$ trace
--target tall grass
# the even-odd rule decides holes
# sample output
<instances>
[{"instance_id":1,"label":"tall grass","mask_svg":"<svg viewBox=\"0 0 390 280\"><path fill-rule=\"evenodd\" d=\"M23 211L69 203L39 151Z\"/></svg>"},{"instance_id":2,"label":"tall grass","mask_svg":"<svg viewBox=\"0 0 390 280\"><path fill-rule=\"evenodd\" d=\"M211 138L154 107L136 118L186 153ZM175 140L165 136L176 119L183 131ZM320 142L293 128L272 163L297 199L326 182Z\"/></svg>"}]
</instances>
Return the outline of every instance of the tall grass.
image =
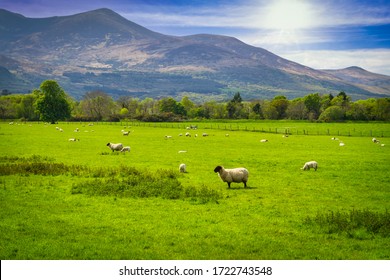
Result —
<instances>
[{"instance_id":1,"label":"tall grass","mask_svg":"<svg viewBox=\"0 0 390 280\"><path fill-rule=\"evenodd\" d=\"M30 175L55 176L67 174L74 177L78 177L77 182L73 183L71 189L71 194L85 194L87 195L144 198L153 197L160 197L166 199L190 198L192 200L204 203L211 201L216 201L222 197L218 192L203 185L200 189L193 187L183 187L181 183L178 179L178 175L172 170L159 169L154 171L127 166L120 166L115 168L101 167L95 168L78 165L66 165L63 163L56 163L53 158L35 155L26 158L22 157L0 157L0 175L19 175L23 176ZM89 179L80 180L81 176Z\"/></svg>"},{"instance_id":2,"label":"tall grass","mask_svg":"<svg viewBox=\"0 0 390 280\"><path fill-rule=\"evenodd\" d=\"M390 214L387 210L384 212L372 211L367 209L365 210L356 210L354 209L348 212L332 211L325 213L319 213L314 217L307 217L305 221L308 224L313 225L317 225L327 233L331 234L334 233L346 234L349 238L362 238L362 233L366 236L372 237L376 235L384 237L390 237Z\"/></svg>"}]
</instances>

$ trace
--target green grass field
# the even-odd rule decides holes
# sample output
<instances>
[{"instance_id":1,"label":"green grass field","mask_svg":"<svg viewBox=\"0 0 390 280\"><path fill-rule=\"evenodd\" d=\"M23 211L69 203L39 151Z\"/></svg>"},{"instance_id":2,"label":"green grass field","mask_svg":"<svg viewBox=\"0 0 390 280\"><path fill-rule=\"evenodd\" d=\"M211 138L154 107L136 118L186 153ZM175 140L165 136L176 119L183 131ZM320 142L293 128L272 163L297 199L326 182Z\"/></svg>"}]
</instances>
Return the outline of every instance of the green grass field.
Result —
<instances>
[{"instance_id":1,"label":"green grass field","mask_svg":"<svg viewBox=\"0 0 390 280\"><path fill-rule=\"evenodd\" d=\"M275 259L362 259L373 260L390 259L390 123L372 123L318 124L300 122L208 122L198 124L198 130L185 130L186 124L121 123L105 124L60 123L56 125L46 125L42 123L0 124L0 202L0 259L163 259L176 260ZM231 190L213 171L217 164L229 168L244 166L250 171L248 186L245 190L242 184L232 184ZM110 152L107 142L120 142L131 147L131 153ZM308 160L316 160L319 166L318 170L302 171L301 167ZM179 163L187 164L187 174L179 173ZM384 146L371 142L372 135L377 137ZM281 133L287 127L292 135L286 138ZM337 137L346 144L342 146L330 137ZM122 136L122 129L131 131L130 136ZM202 133L208 133L209 137L202 137ZM70 142L73 137L81 141ZM265 144L259 139L269 139ZM191 137L183 136L190 131Z\"/></svg>"}]
</instances>

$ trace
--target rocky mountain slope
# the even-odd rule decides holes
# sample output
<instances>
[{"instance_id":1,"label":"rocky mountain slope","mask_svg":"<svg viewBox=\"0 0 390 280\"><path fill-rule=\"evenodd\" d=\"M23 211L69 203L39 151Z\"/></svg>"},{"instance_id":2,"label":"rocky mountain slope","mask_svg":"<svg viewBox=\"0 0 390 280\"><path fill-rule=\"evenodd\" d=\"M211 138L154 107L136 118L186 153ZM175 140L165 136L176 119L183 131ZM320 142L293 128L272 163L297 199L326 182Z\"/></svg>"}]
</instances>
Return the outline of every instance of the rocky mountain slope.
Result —
<instances>
[{"instance_id":1,"label":"rocky mountain slope","mask_svg":"<svg viewBox=\"0 0 390 280\"><path fill-rule=\"evenodd\" d=\"M276 95L283 95L292 98L314 92L327 93L336 93L343 91L355 98L364 98L389 95L390 77L371 73L364 70L354 71L341 70L337 71L319 71L282 58L264 49L248 45L235 38L223 36L203 34L179 37L169 36L154 32L128 20L108 9L101 9L69 16L34 19L0 9L0 79L0 90L7 90L11 92L28 92L38 87L44 79L56 79L67 93L79 99L85 92L93 90L102 90L114 96L129 95L140 98L170 96L179 97L185 94L195 99L207 100L212 99L221 100L229 98L238 90L245 99L270 98Z\"/></svg>"}]
</instances>

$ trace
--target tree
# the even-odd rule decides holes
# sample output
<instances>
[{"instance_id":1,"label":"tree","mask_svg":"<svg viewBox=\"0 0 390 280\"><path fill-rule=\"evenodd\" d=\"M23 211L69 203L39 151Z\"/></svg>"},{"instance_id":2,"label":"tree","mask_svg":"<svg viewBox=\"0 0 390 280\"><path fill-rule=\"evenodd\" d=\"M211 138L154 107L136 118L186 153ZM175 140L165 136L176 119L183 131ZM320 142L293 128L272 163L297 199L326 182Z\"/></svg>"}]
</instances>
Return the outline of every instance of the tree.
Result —
<instances>
[{"instance_id":1,"label":"tree","mask_svg":"<svg viewBox=\"0 0 390 280\"><path fill-rule=\"evenodd\" d=\"M320 121L330 122L333 121L341 121L345 119L345 112L342 107L338 106L330 106L323 112L322 113L319 118Z\"/></svg>"},{"instance_id":2,"label":"tree","mask_svg":"<svg viewBox=\"0 0 390 280\"><path fill-rule=\"evenodd\" d=\"M49 122L53 124L59 120L65 120L71 116L71 108L68 99L69 98L62 88L58 84L55 80L46 80L40 85L40 89L34 90L33 94L36 95L36 103L35 101L36 108L40 115L41 120Z\"/></svg>"},{"instance_id":3,"label":"tree","mask_svg":"<svg viewBox=\"0 0 390 280\"><path fill-rule=\"evenodd\" d=\"M239 92L237 92L234 96L232 100L230 100L226 106L227 114L228 114L228 118L239 118L242 114L243 105L242 104L242 100L241 96Z\"/></svg>"},{"instance_id":4,"label":"tree","mask_svg":"<svg viewBox=\"0 0 390 280\"><path fill-rule=\"evenodd\" d=\"M307 95L304 98L304 103L306 108L308 112L309 119L314 120L312 119L317 119L320 114L321 104L321 98L318 93L315 93Z\"/></svg>"},{"instance_id":5,"label":"tree","mask_svg":"<svg viewBox=\"0 0 390 280\"><path fill-rule=\"evenodd\" d=\"M98 120L98 121L109 118L109 117L113 116L115 105L112 97L105 93L101 91L93 91L85 94L83 99L81 102L81 107L85 116L90 119Z\"/></svg>"},{"instance_id":6,"label":"tree","mask_svg":"<svg viewBox=\"0 0 390 280\"><path fill-rule=\"evenodd\" d=\"M272 99L271 104L275 109L277 113L277 119L281 119L285 118L287 109L289 104L289 102L285 96L275 96L273 100Z\"/></svg>"}]
</instances>

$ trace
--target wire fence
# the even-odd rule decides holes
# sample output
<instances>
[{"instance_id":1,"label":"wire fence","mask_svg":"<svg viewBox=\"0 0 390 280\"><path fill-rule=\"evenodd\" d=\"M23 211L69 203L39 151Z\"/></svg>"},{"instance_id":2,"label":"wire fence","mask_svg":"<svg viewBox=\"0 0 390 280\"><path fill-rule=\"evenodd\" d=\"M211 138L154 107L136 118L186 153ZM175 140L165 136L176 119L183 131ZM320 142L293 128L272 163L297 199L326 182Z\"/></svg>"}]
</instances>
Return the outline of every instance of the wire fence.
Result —
<instances>
[{"instance_id":1,"label":"wire fence","mask_svg":"<svg viewBox=\"0 0 390 280\"><path fill-rule=\"evenodd\" d=\"M382 137L380 138L390 137L390 124L384 124L387 129L381 129L355 128L347 129L333 128L323 128L283 127L274 127L258 124L253 124L249 125L243 124L234 124L212 123L198 123L194 124L184 123L156 122L158 123L124 121L120 121L122 122L108 123L114 125L119 125L125 127L138 127L165 128L173 128L185 130L212 130L210 129L226 131L242 131L273 134L296 135L327 136L337 136L360 137Z\"/></svg>"}]
</instances>

